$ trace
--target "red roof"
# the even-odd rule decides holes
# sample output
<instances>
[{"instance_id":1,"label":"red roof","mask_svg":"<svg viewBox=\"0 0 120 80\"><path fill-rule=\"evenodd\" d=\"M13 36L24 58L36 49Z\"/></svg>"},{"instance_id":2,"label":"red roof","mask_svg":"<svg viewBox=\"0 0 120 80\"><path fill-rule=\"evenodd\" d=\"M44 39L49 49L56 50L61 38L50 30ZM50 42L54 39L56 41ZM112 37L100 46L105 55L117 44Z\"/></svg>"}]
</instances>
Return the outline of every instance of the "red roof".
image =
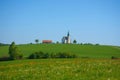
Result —
<instances>
[{"instance_id":1,"label":"red roof","mask_svg":"<svg viewBox=\"0 0 120 80\"><path fill-rule=\"evenodd\" d=\"M43 40L42 43L52 43L52 40Z\"/></svg>"}]
</instances>

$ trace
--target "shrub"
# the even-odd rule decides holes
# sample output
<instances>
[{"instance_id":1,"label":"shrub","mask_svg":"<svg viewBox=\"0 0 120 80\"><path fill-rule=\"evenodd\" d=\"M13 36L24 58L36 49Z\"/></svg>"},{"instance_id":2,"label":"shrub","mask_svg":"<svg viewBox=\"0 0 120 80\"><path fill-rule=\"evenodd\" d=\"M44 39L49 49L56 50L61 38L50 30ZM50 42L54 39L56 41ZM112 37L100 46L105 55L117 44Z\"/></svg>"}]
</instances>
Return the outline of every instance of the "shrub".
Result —
<instances>
[{"instance_id":1,"label":"shrub","mask_svg":"<svg viewBox=\"0 0 120 80\"><path fill-rule=\"evenodd\" d=\"M64 52L58 52L60 53L52 54L51 53L51 58L76 58L77 56L77 55Z\"/></svg>"},{"instance_id":2,"label":"shrub","mask_svg":"<svg viewBox=\"0 0 120 80\"><path fill-rule=\"evenodd\" d=\"M119 59L117 57L113 56L112 55L111 59Z\"/></svg>"},{"instance_id":3,"label":"shrub","mask_svg":"<svg viewBox=\"0 0 120 80\"><path fill-rule=\"evenodd\" d=\"M35 54L32 54L27 58L31 59L35 59L36 58Z\"/></svg>"},{"instance_id":4,"label":"shrub","mask_svg":"<svg viewBox=\"0 0 120 80\"><path fill-rule=\"evenodd\" d=\"M23 54L19 54L18 60L19 59L23 59Z\"/></svg>"},{"instance_id":5,"label":"shrub","mask_svg":"<svg viewBox=\"0 0 120 80\"><path fill-rule=\"evenodd\" d=\"M31 54L28 58L31 59L40 59L45 58L49 58L49 54L48 53L44 53L40 51L41 52L36 52Z\"/></svg>"},{"instance_id":6,"label":"shrub","mask_svg":"<svg viewBox=\"0 0 120 80\"><path fill-rule=\"evenodd\" d=\"M52 58L76 58L77 56L77 55L63 52L55 53L57 54L51 53L52 54L42 52L40 51L41 52L36 52L31 54L28 58L31 59L39 59Z\"/></svg>"},{"instance_id":7,"label":"shrub","mask_svg":"<svg viewBox=\"0 0 120 80\"><path fill-rule=\"evenodd\" d=\"M101 45L97 43L98 44L94 44L97 46Z\"/></svg>"},{"instance_id":8,"label":"shrub","mask_svg":"<svg viewBox=\"0 0 120 80\"><path fill-rule=\"evenodd\" d=\"M11 59L7 56L4 56L0 58L0 61L9 61Z\"/></svg>"}]
</instances>

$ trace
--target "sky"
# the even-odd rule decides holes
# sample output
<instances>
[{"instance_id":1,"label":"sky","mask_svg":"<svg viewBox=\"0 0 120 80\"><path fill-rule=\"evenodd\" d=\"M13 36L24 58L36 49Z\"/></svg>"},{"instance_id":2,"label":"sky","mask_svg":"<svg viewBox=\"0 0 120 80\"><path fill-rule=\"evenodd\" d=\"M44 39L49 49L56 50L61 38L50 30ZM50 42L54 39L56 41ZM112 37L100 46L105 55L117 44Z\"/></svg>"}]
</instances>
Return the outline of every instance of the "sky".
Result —
<instances>
[{"instance_id":1,"label":"sky","mask_svg":"<svg viewBox=\"0 0 120 80\"><path fill-rule=\"evenodd\" d=\"M95 44L97 43L105 45L116 45L120 46L120 0L0 0L0 43L6 43L10 44L13 40L14 41L18 44L33 43L35 42L35 39L39 39L40 43L43 40L51 40L54 42L58 41L61 42L62 37L67 35L68 31L70 32L70 36L72 41L75 39L79 43L91 43Z\"/></svg>"}]
</instances>

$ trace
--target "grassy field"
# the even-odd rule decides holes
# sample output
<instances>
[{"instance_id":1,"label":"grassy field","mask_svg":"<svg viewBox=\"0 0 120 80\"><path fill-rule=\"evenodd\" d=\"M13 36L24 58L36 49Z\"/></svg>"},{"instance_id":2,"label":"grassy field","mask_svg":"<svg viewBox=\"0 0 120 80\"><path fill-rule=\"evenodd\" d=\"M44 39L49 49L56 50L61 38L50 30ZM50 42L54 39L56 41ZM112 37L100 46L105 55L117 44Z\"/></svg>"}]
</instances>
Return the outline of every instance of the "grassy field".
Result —
<instances>
[{"instance_id":1,"label":"grassy field","mask_svg":"<svg viewBox=\"0 0 120 80\"><path fill-rule=\"evenodd\" d=\"M35 44L31 45L18 45L18 47L21 51L22 54L23 52L24 57L28 57L31 53L33 53L37 51L37 52L40 51L48 53L54 53L65 52L80 55L78 56L83 57L98 58L111 58L111 56L120 57L120 49L119 47L111 46L101 46L89 45L85 45L69 44ZM0 46L0 57L4 56L8 56L8 50L9 46Z\"/></svg>"},{"instance_id":2,"label":"grassy field","mask_svg":"<svg viewBox=\"0 0 120 80\"><path fill-rule=\"evenodd\" d=\"M104 59L82 59L78 58L80 59L45 59L27 60L18 60L12 61L0 62L0 80L120 80L120 60Z\"/></svg>"},{"instance_id":3,"label":"grassy field","mask_svg":"<svg viewBox=\"0 0 120 80\"><path fill-rule=\"evenodd\" d=\"M6 61L0 62L0 80L120 80L120 59L108 59L112 56L114 56L120 58L120 47L110 46L104 46L86 45L67 44L34 44L32 45L18 45L18 46L21 51L22 54L23 52L24 57L27 57L32 53L40 51L47 53L53 53L64 52L76 54L80 57L90 57L88 58L80 58L62 59L38 59L22 60ZM0 46L0 57L4 56L8 56L8 50L9 46Z\"/></svg>"}]
</instances>

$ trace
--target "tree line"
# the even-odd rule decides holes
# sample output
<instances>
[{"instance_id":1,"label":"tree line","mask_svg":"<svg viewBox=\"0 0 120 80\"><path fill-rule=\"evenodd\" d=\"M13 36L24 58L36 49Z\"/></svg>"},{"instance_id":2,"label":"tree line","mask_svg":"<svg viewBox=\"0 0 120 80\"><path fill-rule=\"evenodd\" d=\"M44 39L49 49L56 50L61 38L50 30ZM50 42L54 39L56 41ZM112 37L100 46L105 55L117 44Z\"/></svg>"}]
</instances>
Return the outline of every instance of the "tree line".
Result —
<instances>
[{"instance_id":1,"label":"tree line","mask_svg":"<svg viewBox=\"0 0 120 80\"><path fill-rule=\"evenodd\" d=\"M35 52L31 54L26 58L29 59L39 59L52 58L76 58L77 56L77 55L64 52L55 53L53 54L49 53L45 53L41 51L37 52ZM11 60L23 59L24 57L23 58L23 53L21 53L20 49L16 46L15 42L12 42L9 47L9 53L8 51L9 57L4 57L0 58L0 61Z\"/></svg>"},{"instance_id":2,"label":"tree line","mask_svg":"<svg viewBox=\"0 0 120 80\"><path fill-rule=\"evenodd\" d=\"M74 58L78 57L78 55L65 52L61 52L52 54L50 53L46 53L39 51L40 52L35 52L29 55L28 58L29 59L35 59L48 58ZM21 53L21 52L17 46L16 46L15 42L12 42L9 46L9 53L8 51L9 57L6 57L0 58L0 62L2 60L10 60L23 59L23 53ZM90 43L88 43L82 44L81 42L81 45L94 45ZM38 45L39 40L35 39L37 40L35 40ZM77 43L77 41L75 40L72 42ZM114 57L115 56L112 56L112 60ZM95 44L98 45L100 44Z\"/></svg>"},{"instance_id":3,"label":"tree line","mask_svg":"<svg viewBox=\"0 0 120 80\"><path fill-rule=\"evenodd\" d=\"M38 44L39 44L39 39L35 39L35 43ZM73 40L73 44L77 44L77 40ZM57 41L56 44L59 44L61 42Z\"/></svg>"}]
</instances>

